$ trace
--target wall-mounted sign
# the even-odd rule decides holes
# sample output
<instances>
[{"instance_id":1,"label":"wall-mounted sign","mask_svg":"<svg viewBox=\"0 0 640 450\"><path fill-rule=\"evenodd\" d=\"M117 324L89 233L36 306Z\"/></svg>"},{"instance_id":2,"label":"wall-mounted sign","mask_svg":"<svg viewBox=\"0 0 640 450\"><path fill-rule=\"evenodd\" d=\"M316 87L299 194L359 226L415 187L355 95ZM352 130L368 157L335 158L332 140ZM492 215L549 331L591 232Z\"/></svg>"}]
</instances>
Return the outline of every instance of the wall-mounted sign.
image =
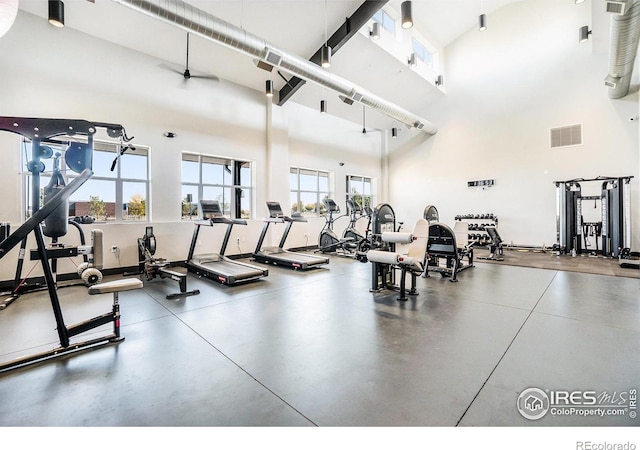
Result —
<instances>
[{"instance_id":1,"label":"wall-mounted sign","mask_svg":"<svg viewBox=\"0 0 640 450\"><path fill-rule=\"evenodd\" d=\"M484 180L468 181L468 187L490 187L495 185L495 180L493 179L487 179L489 180Z\"/></svg>"}]
</instances>

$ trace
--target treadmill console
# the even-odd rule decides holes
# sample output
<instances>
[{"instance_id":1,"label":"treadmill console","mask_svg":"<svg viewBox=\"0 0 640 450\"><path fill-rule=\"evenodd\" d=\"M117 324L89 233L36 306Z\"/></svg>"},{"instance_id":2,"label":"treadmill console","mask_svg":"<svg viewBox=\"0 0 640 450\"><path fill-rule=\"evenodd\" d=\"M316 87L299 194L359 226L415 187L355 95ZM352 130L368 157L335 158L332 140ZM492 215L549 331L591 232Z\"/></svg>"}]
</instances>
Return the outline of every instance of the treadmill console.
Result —
<instances>
[{"instance_id":1,"label":"treadmill console","mask_svg":"<svg viewBox=\"0 0 640 450\"><path fill-rule=\"evenodd\" d=\"M217 200L201 200L199 203L199 208L202 219L208 220L209 219L220 218L224 217L219 203Z\"/></svg>"},{"instance_id":2,"label":"treadmill console","mask_svg":"<svg viewBox=\"0 0 640 450\"><path fill-rule=\"evenodd\" d=\"M280 205L278 202L267 202L267 208L269 213L269 217L272 218L283 218L285 217Z\"/></svg>"}]
</instances>

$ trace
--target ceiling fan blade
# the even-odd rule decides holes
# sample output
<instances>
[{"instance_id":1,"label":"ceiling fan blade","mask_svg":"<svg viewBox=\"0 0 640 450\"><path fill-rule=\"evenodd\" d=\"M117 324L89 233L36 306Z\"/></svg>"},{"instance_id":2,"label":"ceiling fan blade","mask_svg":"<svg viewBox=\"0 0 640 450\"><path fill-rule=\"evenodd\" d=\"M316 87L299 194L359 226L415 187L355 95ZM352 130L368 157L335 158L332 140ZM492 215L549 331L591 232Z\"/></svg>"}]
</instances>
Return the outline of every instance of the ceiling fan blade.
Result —
<instances>
[{"instance_id":1,"label":"ceiling fan blade","mask_svg":"<svg viewBox=\"0 0 640 450\"><path fill-rule=\"evenodd\" d=\"M204 79L215 81L220 81L218 77L214 75L191 75L190 79L191 78Z\"/></svg>"}]
</instances>

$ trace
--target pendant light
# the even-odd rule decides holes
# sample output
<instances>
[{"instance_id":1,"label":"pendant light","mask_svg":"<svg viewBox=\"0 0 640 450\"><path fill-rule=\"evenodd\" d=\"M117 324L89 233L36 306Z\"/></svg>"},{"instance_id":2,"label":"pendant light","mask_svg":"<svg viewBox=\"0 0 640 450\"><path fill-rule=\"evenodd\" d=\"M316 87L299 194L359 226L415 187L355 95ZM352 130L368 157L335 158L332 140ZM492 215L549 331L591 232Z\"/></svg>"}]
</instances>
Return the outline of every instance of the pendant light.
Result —
<instances>
[{"instance_id":1,"label":"pendant light","mask_svg":"<svg viewBox=\"0 0 640 450\"><path fill-rule=\"evenodd\" d=\"M327 22L327 0L325 0L325 42L321 50L321 63L322 67L327 68L331 67L331 58L332 50L330 46L328 46Z\"/></svg>"},{"instance_id":2,"label":"pendant light","mask_svg":"<svg viewBox=\"0 0 640 450\"><path fill-rule=\"evenodd\" d=\"M17 15L18 7L18 0L0 0L0 38L9 31L13 24Z\"/></svg>"},{"instance_id":3,"label":"pendant light","mask_svg":"<svg viewBox=\"0 0 640 450\"><path fill-rule=\"evenodd\" d=\"M404 1L401 5L401 25L403 29L409 29L413 27L412 8L412 1Z\"/></svg>"},{"instance_id":4,"label":"pendant light","mask_svg":"<svg viewBox=\"0 0 640 450\"><path fill-rule=\"evenodd\" d=\"M48 19L49 23L55 26L60 28L64 27L64 3L60 0L48 0Z\"/></svg>"},{"instance_id":5,"label":"pendant light","mask_svg":"<svg viewBox=\"0 0 640 450\"><path fill-rule=\"evenodd\" d=\"M483 4L483 0L481 0L481 13L479 17L479 31L481 32L486 30L487 28L487 20L486 15L484 12Z\"/></svg>"},{"instance_id":6,"label":"pendant light","mask_svg":"<svg viewBox=\"0 0 640 450\"><path fill-rule=\"evenodd\" d=\"M267 97L272 97L273 95L273 81L271 80L267 80L266 82L265 93Z\"/></svg>"},{"instance_id":7,"label":"pendant light","mask_svg":"<svg viewBox=\"0 0 640 450\"><path fill-rule=\"evenodd\" d=\"M484 31L487 29L487 25L486 14L481 14L479 17L479 31Z\"/></svg>"}]
</instances>

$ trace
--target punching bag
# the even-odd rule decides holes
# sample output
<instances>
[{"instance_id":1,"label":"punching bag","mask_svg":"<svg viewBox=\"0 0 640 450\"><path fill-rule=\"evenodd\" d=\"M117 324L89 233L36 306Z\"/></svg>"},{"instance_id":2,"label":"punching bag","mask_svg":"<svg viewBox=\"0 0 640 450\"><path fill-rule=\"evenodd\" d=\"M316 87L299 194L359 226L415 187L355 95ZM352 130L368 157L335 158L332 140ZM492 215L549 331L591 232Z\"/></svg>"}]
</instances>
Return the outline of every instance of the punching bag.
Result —
<instances>
[{"instance_id":1,"label":"punching bag","mask_svg":"<svg viewBox=\"0 0 640 450\"><path fill-rule=\"evenodd\" d=\"M68 208L69 202L66 200L48 216L44 220L43 234L48 237L55 238L61 237L67 234L68 218ZM51 180L48 185L44 188L43 204L45 204L56 194L65 187L65 183L59 168L59 161L60 153L56 153L54 160L54 167Z\"/></svg>"}]
</instances>

